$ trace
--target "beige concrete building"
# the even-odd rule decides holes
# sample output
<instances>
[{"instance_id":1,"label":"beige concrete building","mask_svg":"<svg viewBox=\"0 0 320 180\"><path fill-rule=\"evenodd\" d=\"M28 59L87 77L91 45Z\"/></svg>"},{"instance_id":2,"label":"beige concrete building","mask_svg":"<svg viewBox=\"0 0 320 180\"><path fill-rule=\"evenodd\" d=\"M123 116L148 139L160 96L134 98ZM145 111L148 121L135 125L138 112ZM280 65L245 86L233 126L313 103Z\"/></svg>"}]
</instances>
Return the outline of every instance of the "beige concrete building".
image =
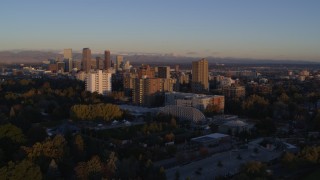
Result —
<instances>
[{"instance_id":1,"label":"beige concrete building","mask_svg":"<svg viewBox=\"0 0 320 180\"><path fill-rule=\"evenodd\" d=\"M219 109L222 113L224 111L225 101L224 96L218 95L212 95L198 94L188 93L172 92L168 92L166 93L165 94L165 105L175 105L180 106L193 107L203 111L207 108L208 105L213 105L219 107Z\"/></svg>"},{"instance_id":2,"label":"beige concrete building","mask_svg":"<svg viewBox=\"0 0 320 180\"><path fill-rule=\"evenodd\" d=\"M193 92L197 92L208 91L209 89L209 82L208 65L208 61L205 59L201 59L201 60L193 62L192 63L192 90Z\"/></svg>"}]
</instances>

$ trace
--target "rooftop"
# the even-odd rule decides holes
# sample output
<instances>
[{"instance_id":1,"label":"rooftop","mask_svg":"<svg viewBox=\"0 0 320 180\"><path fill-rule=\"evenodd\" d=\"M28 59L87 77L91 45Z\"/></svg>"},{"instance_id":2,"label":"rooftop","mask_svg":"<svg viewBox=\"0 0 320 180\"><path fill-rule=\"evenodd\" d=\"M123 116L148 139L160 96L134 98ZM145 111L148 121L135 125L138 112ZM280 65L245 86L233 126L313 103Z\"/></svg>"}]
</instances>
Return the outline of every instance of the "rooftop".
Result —
<instances>
[{"instance_id":1,"label":"rooftop","mask_svg":"<svg viewBox=\"0 0 320 180\"><path fill-rule=\"evenodd\" d=\"M219 133L211 133L213 134L209 134L207 135L194 138L191 139L191 140L199 142L205 142L213 140L217 140L221 138L227 137L230 136L225 134Z\"/></svg>"}]
</instances>

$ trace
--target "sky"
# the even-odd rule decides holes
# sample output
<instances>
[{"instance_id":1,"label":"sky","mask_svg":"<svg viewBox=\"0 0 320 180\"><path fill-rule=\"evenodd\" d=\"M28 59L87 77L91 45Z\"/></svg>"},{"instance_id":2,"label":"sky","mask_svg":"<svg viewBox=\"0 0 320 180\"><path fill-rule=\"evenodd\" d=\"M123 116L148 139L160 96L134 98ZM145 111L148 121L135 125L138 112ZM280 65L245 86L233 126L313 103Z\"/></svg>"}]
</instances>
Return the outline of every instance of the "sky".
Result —
<instances>
[{"instance_id":1,"label":"sky","mask_svg":"<svg viewBox=\"0 0 320 180\"><path fill-rule=\"evenodd\" d=\"M5 0L0 3L0 50L24 49L41 50L46 49L61 50L65 48L71 48L75 50L80 50L85 47L89 47L92 51L97 52L108 49L112 52L156 53L200 57L212 56L217 57L251 58L264 59L284 59L320 61L320 0L314 0L172 0Z\"/></svg>"}]
</instances>

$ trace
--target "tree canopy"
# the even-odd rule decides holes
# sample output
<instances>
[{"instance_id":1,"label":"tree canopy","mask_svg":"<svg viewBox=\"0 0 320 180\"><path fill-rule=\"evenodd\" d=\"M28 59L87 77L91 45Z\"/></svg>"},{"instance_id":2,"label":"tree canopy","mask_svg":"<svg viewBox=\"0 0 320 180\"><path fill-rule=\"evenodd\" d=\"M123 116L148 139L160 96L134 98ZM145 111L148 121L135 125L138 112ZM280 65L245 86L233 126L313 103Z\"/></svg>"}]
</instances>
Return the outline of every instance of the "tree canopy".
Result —
<instances>
[{"instance_id":1,"label":"tree canopy","mask_svg":"<svg viewBox=\"0 0 320 180\"><path fill-rule=\"evenodd\" d=\"M11 161L5 166L0 169L0 173L1 179L11 180L20 179L24 179L41 180L42 178L42 174L40 170L40 167L27 160L24 160L19 163L15 163Z\"/></svg>"},{"instance_id":2,"label":"tree canopy","mask_svg":"<svg viewBox=\"0 0 320 180\"><path fill-rule=\"evenodd\" d=\"M99 120L110 121L116 118L120 118L122 115L123 114L119 107L119 106L111 104L105 104L99 103L101 104L84 105L80 105L80 104L72 106L70 110L70 116L72 119L79 120Z\"/></svg>"},{"instance_id":3,"label":"tree canopy","mask_svg":"<svg viewBox=\"0 0 320 180\"><path fill-rule=\"evenodd\" d=\"M21 129L13 125L8 123L9 124L1 125L0 128L0 139L7 138L11 140L11 141L19 144L25 142L25 137Z\"/></svg>"}]
</instances>

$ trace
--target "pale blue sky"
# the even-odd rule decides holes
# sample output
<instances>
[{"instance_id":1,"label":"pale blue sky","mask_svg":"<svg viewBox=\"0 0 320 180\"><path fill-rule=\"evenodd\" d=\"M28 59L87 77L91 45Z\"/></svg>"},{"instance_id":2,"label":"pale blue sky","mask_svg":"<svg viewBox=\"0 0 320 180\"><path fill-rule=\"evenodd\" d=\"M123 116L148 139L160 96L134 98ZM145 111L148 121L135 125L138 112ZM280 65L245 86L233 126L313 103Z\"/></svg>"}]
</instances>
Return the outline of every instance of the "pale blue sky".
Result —
<instances>
[{"instance_id":1,"label":"pale blue sky","mask_svg":"<svg viewBox=\"0 0 320 180\"><path fill-rule=\"evenodd\" d=\"M111 1L105 0L5 0L0 3L0 50L17 49L55 49L72 48L77 51L85 47L89 47L94 51L101 51L108 48L113 52L173 53L179 55L186 55L203 57L207 56L253 58L312 60L320 60L320 0L314 0L115 0Z\"/></svg>"}]
</instances>

